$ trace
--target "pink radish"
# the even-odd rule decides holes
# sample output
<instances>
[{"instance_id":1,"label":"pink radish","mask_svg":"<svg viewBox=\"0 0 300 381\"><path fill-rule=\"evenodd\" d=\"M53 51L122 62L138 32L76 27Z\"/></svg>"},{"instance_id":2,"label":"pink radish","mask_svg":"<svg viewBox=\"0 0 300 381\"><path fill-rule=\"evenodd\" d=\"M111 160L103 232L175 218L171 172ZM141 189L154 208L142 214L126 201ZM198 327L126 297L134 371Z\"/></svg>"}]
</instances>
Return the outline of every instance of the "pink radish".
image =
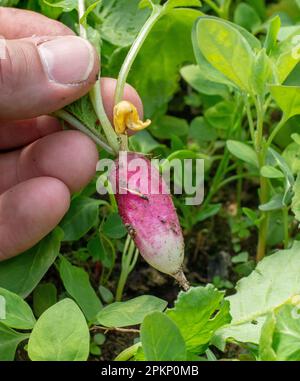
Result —
<instances>
[{"instance_id":1,"label":"pink radish","mask_svg":"<svg viewBox=\"0 0 300 381\"><path fill-rule=\"evenodd\" d=\"M141 254L148 263L159 271L173 276L184 289L188 289L189 287L182 270L182 265L184 257L184 241L177 214L166 184L159 172L146 157L141 154L130 152L122 152L116 162L116 168L111 171L110 178L111 182L116 185L116 198L118 205L120 214L123 221Z\"/></svg>"}]
</instances>

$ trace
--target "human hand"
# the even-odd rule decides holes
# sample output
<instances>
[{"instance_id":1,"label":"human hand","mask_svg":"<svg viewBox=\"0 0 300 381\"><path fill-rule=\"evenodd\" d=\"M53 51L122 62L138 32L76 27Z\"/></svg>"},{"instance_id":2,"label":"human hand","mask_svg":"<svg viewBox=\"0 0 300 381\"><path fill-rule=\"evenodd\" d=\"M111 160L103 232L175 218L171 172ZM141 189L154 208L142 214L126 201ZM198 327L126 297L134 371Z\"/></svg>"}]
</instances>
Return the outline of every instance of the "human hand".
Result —
<instances>
[{"instance_id":1,"label":"human hand","mask_svg":"<svg viewBox=\"0 0 300 381\"><path fill-rule=\"evenodd\" d=\"M80 190L91 180L95 173L98 153L94 144L88 137L77 131L62 131L60 123L54 118L47 115L61 108L86 94L95 82L99 69L98 57L90 44L75 35L72 31L62 24L35 13L16 9L0 7L0 33L5 39L5 59L0 59L0 260L7 259L28 249L49 233L60 221L69 208L70 193ZM107 77L101 81L105 109L111 119L113 111L113 98L116 81ZM124 98L135 104L142 115L142 104L134 89L127 85Z\"/></svg>"}]
</instances>

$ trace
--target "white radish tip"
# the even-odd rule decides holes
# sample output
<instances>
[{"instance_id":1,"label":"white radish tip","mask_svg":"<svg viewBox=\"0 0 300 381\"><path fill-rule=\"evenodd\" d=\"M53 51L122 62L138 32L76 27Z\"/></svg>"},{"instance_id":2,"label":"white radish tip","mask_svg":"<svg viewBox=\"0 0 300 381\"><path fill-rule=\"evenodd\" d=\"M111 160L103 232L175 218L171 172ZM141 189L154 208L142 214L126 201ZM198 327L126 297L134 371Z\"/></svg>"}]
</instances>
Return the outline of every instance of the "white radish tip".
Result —
<instances>
[{"instance_id":1,"label":"white radish tip","mask_svg":"<svg viewBox=\"0 0 300 381\"><path fill-rule=\"evenodd\" d=\"M186 278L184 273L182 269L180 269L176 274L172 274L172 275L180 286L184 291L188 291L190 289L190 285Z\"/></svg>"}]
</instances>

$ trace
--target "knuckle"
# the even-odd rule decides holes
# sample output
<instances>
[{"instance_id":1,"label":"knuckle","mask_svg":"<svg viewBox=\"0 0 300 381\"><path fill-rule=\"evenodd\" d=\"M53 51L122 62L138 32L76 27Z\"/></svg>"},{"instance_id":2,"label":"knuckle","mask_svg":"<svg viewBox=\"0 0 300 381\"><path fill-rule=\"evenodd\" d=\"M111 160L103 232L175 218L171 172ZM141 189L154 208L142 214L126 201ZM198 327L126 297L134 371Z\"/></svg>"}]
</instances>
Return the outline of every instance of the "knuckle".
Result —
<instances>
[{"instance_id":1,"label":"knuckle","mask_svg":"<svg viewBox=\"0 0 300 381\"><path fill-rule=\"evenodd\" d=\"M18 44L12 43L5 43L5 54L4 59L0 59L0 78L1 92L7 95L15 93L18 89L23 80L27 77L29 64L28 60L27 47L27 43Z\"/></svg>"},{"instance_id":2,"label":"knuckle","mask_svg":"<svg viewBox=\"0 0 300 381\"><path fill-rule=\"evenodd\" d=\"M13 83L14 82L13 69L12 53L10 48L6 45L3 59L0 60L0 76L1 92L7 93L6 94L11 92Z\"/></svg>"}]
</instances>

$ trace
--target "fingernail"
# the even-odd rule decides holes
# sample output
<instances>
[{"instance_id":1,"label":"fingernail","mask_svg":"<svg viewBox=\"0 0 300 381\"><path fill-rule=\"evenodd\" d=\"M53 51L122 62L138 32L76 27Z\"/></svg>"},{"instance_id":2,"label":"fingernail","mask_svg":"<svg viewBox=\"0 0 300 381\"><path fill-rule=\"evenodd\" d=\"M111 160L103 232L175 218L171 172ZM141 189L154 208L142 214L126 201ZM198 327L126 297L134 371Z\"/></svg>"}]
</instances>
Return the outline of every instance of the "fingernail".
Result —
<instances>
[{"instance_id":1,"label":"fingernail","mask_svg":"<svg viewBox=\"0 0 300 381\"><path fill-rule=\"evenodd\" d=\"M38 50L46 73L51 81L61 84L79 84L87 80L92 71L94 66L95 56L94 50L88 41L76 36L66 36L45 42L38 46Z\"/></svg>"}]
</instances>

